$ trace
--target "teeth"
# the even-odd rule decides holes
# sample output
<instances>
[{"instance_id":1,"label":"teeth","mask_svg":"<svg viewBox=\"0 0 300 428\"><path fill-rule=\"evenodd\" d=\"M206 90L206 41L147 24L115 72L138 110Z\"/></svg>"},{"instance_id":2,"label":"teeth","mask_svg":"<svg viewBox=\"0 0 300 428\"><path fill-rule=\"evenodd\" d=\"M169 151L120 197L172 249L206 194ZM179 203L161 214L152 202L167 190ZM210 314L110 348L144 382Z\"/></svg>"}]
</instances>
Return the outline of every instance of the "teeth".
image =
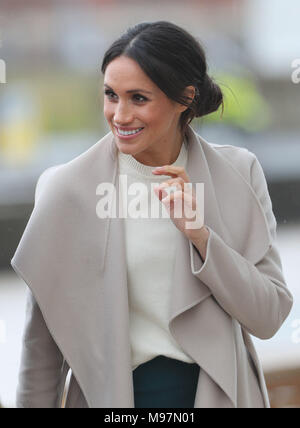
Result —
<instances>
[{"instance_id":1,"label":"teeth","mask_svg":"<svg viewBox=\"0 0 300 428\"><path fill-rule=\"evenodd\" d=\"M142 129L144 128L138 128L138 129L130 131L125 131L118 129L118 133L121 135L130 135L135 134L141 130Z\"/></svg>"}]
</instances>

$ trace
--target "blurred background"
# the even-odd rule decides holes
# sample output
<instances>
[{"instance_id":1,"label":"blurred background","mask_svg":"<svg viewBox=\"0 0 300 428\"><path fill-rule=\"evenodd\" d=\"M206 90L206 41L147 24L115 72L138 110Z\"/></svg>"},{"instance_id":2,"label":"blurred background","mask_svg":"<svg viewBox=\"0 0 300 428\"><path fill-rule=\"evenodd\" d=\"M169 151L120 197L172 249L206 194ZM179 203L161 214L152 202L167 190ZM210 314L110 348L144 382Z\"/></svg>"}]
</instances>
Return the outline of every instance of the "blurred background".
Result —
<instances>
[{"instance_id":1,"label":"blurred background","mask_svg":"<svg viewBox=\"0 0 300 428\"><path fill-rule=\"evenodd\" d=\"M294 296L294 307L281 329L272 339L264 341L253 338L263 365L272 407L300 407L300 293L299 282L300 248L300 31L299 23L300 7L299 0L163 0L140 0L136 1L118 0L0 0L0 401L4 407L14 407L25 310L25 284L16 275L10 266L10 262L32 211L35 187L38 177L47 167L66 162L86 150L109 131L103 115L102 78L100 68L104 51L108 48L111 42L130 26L143 21L168 20L185 28L198 38L206 50L210 73L222 89L225 96L225 108L223 116L218 112L192 122L193 128L208 141L217 144L230 144L245 147L256 154L264 169L278 225L278 246L287 283Z\"/></svg>"}]
</instances>

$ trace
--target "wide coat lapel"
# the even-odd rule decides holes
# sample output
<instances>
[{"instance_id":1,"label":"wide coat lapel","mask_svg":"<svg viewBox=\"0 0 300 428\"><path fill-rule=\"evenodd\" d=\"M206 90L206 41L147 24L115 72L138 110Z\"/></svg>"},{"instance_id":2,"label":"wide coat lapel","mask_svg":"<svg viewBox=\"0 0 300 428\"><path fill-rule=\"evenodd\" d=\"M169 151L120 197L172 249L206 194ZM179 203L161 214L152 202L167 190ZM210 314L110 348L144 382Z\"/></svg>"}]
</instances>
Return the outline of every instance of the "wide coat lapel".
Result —
<instances>
[{"instance_id":1,"label":"wide coat lapel","mask_svg":"<svg viewBox=\"0 0 300 428\"><path fill-rule=\"evenodd\" d=\"M123 230L123 219L113 218L100 219L97 215L96 208L99 197L97 190L99 183L114 183L116 191L116 210L118 214L118 184L117 153L113 135L111 131L90 149L71 161L58 167L55 173L40 192L33 211L11 263L13 267L29 286L38 302L49 329L71 368L81 388L90 407L134 407L131 356L129 337L129 315L125 245ZM234 405L236 404L236 372L231 318L215 303L207 286L192 274L190 259L191 245L183 235L179 232L175 268L172 275L173 289L170 311L170 331L183 348L222 389ZM187 171L193 183L205 183L205 222L230 245L251 261L256 262L266 251L270 240L263 211L248 183L240 175L217 151L202 139L189 126L187 135L190 144ZM239 194L238 208L243 211L244 221L238 225L232 224L228 206ZM260 237L256 234L257 227L251 229L253 239L246 242L243 228L251 227L256 222L260 227ZM232 192L222 194L224 179ZM220 364L216 365L209 356L220 355Z\"/></svg>"},{"instance_id":2,"label":"wide coat lapel","mask_svg":"<svg viewBox=\"0 0 300 428\"><path fill-rule=\"evenodd\" d=\"M209 288L191 272L191 259L195 251L192 245L181 233L178 238L175 266L173 274L173 286L169 322L170 331L181 346L200 366L225 393L229 399L233 407L237 407L237 369L232 318L216 303ZM271 240L265 216L261 206L249 184L233 165L213 147L197 134L192 128L188 127L187 136L189 143L189 153L187 171L192 183L204 183L204 222L226 242L229 246L254 263L261 259L269 247ZM201 406L200 382L199 381L195 404Z\"/></svg>"},{"instance_id":3,"label":"wide coat lapel","mask_svg":"<svg viewBox=\"0 0 300 428\"><path fill-rule=\"evenodd\" d=\"M29 286L37 301L50 331L73 373L90 407L134 407L131 362L131 353L129 339L129 321L125 249L123 234L122 219L114 218L101 219L97 216L96 207L100 197L97 193L98 185L105 182L115 184L118 193L117 164L113 152L112 134L110 133L81 155L69 162L57 167L50 180L44 179L38 193L35 206L12 260L11 265Z\"/></svg>"}]
</instances>

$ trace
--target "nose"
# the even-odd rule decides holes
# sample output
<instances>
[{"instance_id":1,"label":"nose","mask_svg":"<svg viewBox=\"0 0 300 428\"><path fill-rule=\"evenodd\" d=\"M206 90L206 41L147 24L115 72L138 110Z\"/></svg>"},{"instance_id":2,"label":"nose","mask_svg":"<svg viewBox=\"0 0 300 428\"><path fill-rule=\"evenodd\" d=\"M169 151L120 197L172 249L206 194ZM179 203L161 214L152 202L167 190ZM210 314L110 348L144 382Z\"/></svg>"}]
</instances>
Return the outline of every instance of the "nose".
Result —
<instances>
[{"instance_id":1,"label":"nose","mask_svg":"<svg viewBox=\"0 0 300 428\"><path fill-rule=\"evenodd\" d=\"M125 103L119 102L116 107L114 114L114 123L120 126L123 126L127 124L132 123L133 119L133 113L130 107Z\"/></svg>"}]
</instances>

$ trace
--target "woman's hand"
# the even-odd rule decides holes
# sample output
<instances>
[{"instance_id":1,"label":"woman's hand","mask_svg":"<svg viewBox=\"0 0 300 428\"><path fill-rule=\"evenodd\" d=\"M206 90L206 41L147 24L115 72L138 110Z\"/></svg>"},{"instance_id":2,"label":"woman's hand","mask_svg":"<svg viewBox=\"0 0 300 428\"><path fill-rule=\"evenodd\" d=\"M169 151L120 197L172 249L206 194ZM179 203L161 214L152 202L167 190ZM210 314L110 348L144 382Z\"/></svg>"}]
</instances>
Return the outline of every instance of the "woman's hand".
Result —
<instances>
[{"instance_id":1,"label":"woman's hand","mask_svg":"<svg viewBox=\"0 0 300 428\"><path fill-rule=\"evenodd\" d=\"M156 175L167 175L173 177L154 188L155 193L166 208L173 222L178 229L185 234L187 238L193 241L198 239L203 236L204 218L204 206L197 206L197 202L196 193L184 168L177 166L168 165L156 168L151 172ZM169 194L165 189L170 188L171 186L174 191Z\"/></svg>"}]
</instances>

